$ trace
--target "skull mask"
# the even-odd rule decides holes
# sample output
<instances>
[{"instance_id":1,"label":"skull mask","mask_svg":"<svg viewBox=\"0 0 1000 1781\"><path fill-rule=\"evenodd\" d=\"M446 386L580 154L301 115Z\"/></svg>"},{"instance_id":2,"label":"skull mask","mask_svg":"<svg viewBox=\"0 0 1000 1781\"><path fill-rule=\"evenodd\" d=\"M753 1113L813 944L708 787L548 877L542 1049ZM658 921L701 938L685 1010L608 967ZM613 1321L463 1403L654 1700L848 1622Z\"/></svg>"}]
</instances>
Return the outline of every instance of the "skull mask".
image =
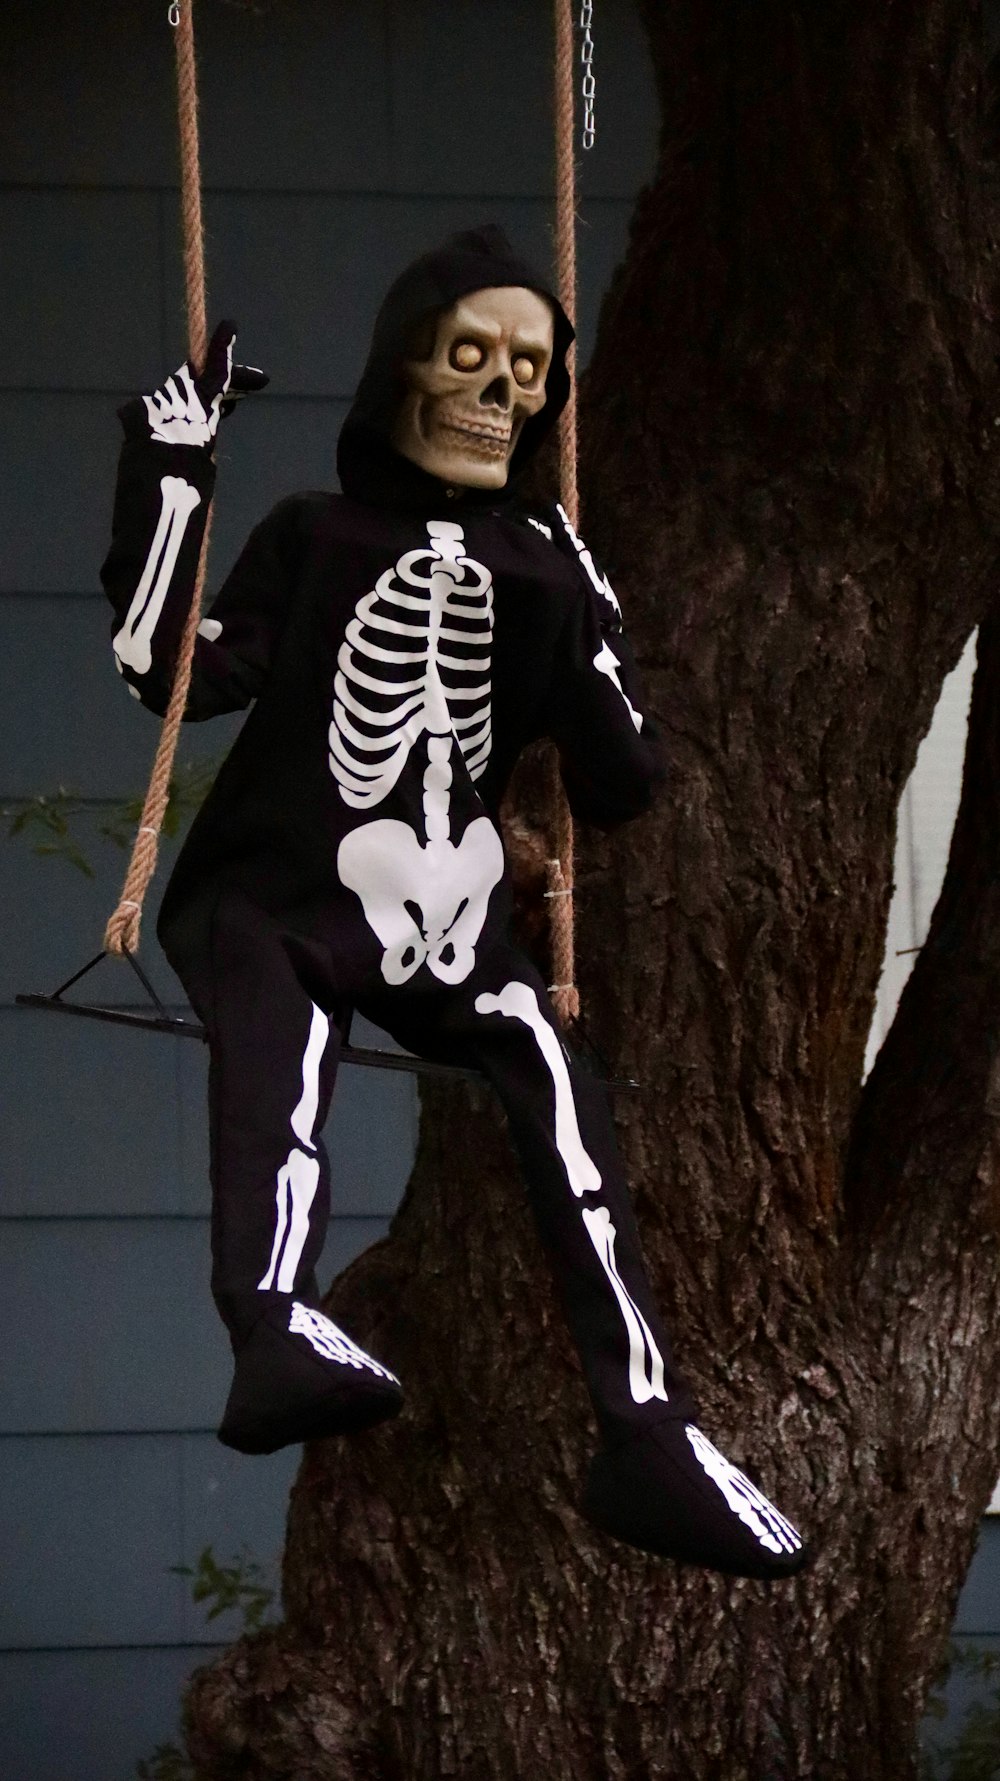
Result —
<instances>
[{"instance_id":1,"label":"skull mask","mask_svg":"<svg viewBox=\"0 0 1000 1781\"><path fill-rule=\"evenodd\" d=\"M509 286L475 290L438 315L426 356L409 357L403 365L408 387L393 427L392 442L397 451L443 482L474 488L501 488L506 484L511 458L525 420L541 410L546 400L545 382L553 351L553 312L547 300L525 287Z\"/></svg>"}]
</instances>

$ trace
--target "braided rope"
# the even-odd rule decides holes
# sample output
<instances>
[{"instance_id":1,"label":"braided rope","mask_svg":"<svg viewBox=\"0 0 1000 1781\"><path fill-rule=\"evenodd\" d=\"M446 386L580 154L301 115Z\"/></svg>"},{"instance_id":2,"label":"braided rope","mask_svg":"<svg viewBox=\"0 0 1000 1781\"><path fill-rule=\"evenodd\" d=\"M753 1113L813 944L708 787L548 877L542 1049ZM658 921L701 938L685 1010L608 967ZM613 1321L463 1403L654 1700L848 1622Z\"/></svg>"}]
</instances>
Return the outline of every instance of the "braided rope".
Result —
<instances>
[{"instance_id":1,"label":"braided rope","mask_svg":"<svg viewBox=\"0 0 1000 1781\"><path fill-rule=\"evenodd\" d=\"M169 799L170 783L190 682L203 593L211 520L210 506L203 537L191 606L181 637L173 686L158 744L138 830L118 905L107 923L104 939L105 949L118 954L138 948L143 902L157 863L159 837ZM179 0L175 37L181 172L181 200L189 353L195 366L203 365L207 343L206 302L197 97L192 0Z\"/></svg>"},{"instance_id":2,"label":"braided rope","mask_svg":"<svg viewBox=\"0 0 1000 1781\"><path fill-rule=\"evenodd\" d=\"M189 689L204 586L212 510L207 516L191 606L180 641L175 677L133 849L118 905L106 925L105 949L118 954L138 948L144 899L157 865L159 838L169 799L171 776ZM206 300L195 53L192 0L180 0L175 37L181 174L181 199L189 352L196 366L204 362L207 340ZM573 0L555 0L556 265L560 302L575 325L576 294L573 48ZM565 1024L579 1016L579 995L575 985L573 896L574 846L572 819L556 763L553 789L555 857L547 862L548 895L551 905L553 1000L558 1017ZM571 377L570 395L559 425L560 481L563 506L575 526L578 516L576 418L575 347L566 355Z\"/></svg>"},{"instance_id":3,"label":"braided rope","mask_svg":"<svg viewBox=\"0 0 1000 1781\"><path fill-rule=\"evenodd\" d=\"M555 238L557 286L560 301L574 327L576 319L576 177L574 147L574 0L555 0L555 86L554 97L556 196ZM558 1018L564 1026L579 1016L580 998L575 983L574 940L574 826L559 771L558 758L554 754L552 776L553 838L556 856L547 862L547 873L553 974L552 999ZM578 522L577 449L577 414L575 376L575 345L566 356L571 379L569 399L558 423L561 501L574 527Z\"/></svg>"}]
</instances>

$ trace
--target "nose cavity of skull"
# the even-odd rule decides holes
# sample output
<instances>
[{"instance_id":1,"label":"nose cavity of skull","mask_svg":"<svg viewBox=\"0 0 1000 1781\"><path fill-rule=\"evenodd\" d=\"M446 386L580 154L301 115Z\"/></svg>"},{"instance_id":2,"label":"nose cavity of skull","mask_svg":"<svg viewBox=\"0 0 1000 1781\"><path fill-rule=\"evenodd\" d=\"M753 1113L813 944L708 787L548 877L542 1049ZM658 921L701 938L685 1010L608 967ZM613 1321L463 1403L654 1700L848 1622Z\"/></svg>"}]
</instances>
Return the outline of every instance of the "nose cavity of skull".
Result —
<instances>
[{"instance_id":1,"label":"nose cavity of skull","mask_svg":"<svg viewBox=\"0 0 1000 1781\"><path fill-rule=\"evenodd\" d=\"M545 405L545 379L553 351L553 312L547 300L524 287L487 288L467 295L438 315L434 332L424 323L403 366L406 388L391 434L395 449L446 484L478 488L501 488L506 483L511 459L525 421Z\"/></svg>"}]
</instances>

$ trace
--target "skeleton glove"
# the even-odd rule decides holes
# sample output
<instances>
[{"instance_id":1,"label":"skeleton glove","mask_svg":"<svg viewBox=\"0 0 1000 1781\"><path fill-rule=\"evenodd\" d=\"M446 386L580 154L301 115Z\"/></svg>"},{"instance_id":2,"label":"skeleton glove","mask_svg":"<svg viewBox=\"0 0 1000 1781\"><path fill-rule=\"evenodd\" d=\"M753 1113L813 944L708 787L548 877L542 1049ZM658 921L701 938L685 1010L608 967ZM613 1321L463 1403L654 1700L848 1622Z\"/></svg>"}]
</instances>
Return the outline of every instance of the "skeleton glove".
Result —
<instances>
[{"instance_id":1,"label":"skeleton glove","mask_svg":"<svg viewBox=\"0 0 1000 1781\"><path fill-rule=\"evenodd\" d=\"M200 374L189 359L152 394L133 399L118 410L127 439L212 449L220 417L229 414L240 396L262 389L270 380L266 374L255 367L232 363L237 329L234 322L225 319L214 330Z\"/></svg>"}]
</instances>

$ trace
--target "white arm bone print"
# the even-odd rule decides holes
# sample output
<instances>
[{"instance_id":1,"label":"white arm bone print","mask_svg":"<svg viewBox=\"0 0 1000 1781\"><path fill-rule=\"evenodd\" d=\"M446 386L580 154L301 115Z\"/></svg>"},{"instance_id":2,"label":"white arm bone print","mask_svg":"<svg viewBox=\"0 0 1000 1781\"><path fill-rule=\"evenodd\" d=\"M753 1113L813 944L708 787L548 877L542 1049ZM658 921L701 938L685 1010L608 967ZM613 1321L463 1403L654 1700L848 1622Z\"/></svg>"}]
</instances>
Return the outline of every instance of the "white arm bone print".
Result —
<instances>
[{"instance_id":1,"label":"white arm bone print","mask_svg":"<svg viewBox=\"0 0 1000 1781\"><path fill-rule=\"evenodd\" d=\"M123 626L114 636L113 648L119 673L126 665L139 675L148 673L152 663L152 637L162 612L190 517L201 501L200 493L183 478L168 475L160 479L161 511L147 559Z\"/></svg>"},{"instance_id":2,"label":"white arm bone print","mask_svg":"<svg viewBox=\"0 0 1000 1781\"><path fill-rule=\"evenodd\" d=\"M503 845L487 816L472 819L457 845L451 839L452 754L456 741L473 780L486 768L491 746L492 579L484 566L458 552L464 541L461 527L444 521L428 523L430 549L407 552L359 603L339 653L333 722L330 727L330 765L346 804L367 809L389 796L421 734L427 733L427 762L423 777L424 845L407 823L390 818L366 822L345 836L337 853L340 880L360 898L367 922L383 947L382 974L388 984L404 984L424 963L441 982L459 983L471 973L491 894L504 871Z\"/></svg>"},{"instance_id":3,"label":"white arm bone print","mask_svg":"<svg viewBox=\"0 0 1000 1781\"><path fill-rule=\"evenodd\" d=\"M557 510L565 530L594 589L611 610L611 630L620 632L622 628L621 607L606 575L600 574L589 551L571 523L562 505L557 503ZM642 730L643 717L627 696L619 674L620 662L604 637L601 649L593 660L593 666L610 680L625 702L632 722L637 732Z\"/></svg>"}]
</instances>

